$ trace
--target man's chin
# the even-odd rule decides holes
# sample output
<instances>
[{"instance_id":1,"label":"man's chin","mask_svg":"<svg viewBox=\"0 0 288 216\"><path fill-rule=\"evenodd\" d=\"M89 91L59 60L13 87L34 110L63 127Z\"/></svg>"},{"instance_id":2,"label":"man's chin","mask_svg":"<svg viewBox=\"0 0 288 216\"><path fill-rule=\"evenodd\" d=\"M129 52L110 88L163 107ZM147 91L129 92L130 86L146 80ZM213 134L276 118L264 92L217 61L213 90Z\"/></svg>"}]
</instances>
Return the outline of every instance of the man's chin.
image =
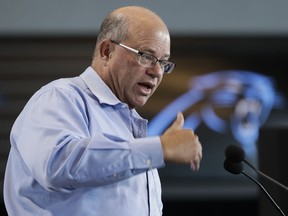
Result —
<instances>
[{"instance_id":1,"label":"man's chin","mask_svg":"<svg viewBox=\"0 0 288 216\"><path fill-rule=\"evenodd\" d=\"M144 106L148 100L150 98L147 96L148 97L144 96L146 97L142 97L135 101L134 102L131 107L135 108Z\"/></svg>"}]
</instances>

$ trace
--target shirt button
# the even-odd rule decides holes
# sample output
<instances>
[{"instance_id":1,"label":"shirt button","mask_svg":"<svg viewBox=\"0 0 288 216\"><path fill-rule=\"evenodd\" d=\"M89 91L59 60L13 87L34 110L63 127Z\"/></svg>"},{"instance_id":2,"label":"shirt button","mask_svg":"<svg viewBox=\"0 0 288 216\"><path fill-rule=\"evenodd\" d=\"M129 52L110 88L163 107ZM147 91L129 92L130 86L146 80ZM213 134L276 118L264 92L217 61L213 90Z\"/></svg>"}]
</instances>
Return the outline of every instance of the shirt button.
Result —
<instances>
[{"instance_id":1,"label":"shirt button","mask_svg":"<svg viewBox=\"0 0 288 216\"><path fill-rule=\"evenodd\" d=\"M150 168L152 164L152 162L149 158L146 162L146 163Z\"/></svg>"}]
</instances>

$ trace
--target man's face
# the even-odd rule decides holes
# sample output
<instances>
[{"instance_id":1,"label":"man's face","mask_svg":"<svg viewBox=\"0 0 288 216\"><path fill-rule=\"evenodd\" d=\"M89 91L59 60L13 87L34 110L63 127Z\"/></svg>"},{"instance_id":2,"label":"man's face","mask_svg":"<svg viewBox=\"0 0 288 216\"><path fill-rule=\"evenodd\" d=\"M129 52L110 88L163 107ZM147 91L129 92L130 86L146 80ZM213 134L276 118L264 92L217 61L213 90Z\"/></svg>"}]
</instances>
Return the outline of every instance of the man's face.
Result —
<instances>
[{"instance_id":1,"label":"man's face","mask_svg":"<svg viewBox=\"0 0 288 216\"><path fill-rule=\"evenodd\" d=\"M148 98L152 95L159 85L163 77L163 72L158 62L153 67L146 67L138 63L140 55L115 44L114 44L115 48L109 59L109 72L110 76L109 79L110 87L117 97L131 108L142 106L147 102ZM170 53L170 40L169 35L158 32L149 36L145 35L145 39L141 39L141 34L139 40L129 40L121 42L123 44L145 53L153 55L159 59L164 60L162 59L168 60Z\"/></svg>"}]
</instances>

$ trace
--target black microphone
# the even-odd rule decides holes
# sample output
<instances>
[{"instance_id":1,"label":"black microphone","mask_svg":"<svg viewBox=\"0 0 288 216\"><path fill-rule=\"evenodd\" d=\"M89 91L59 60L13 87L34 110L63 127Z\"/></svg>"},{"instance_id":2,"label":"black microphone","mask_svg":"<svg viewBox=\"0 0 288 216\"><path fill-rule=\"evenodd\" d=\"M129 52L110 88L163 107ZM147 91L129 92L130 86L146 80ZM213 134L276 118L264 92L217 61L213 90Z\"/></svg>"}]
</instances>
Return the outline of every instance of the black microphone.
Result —
<instances>
[{"instance_id":1,"label":"black microphone","mask_svg":"<svg viewBox=\"0 0 288 216\"><path fill-rule=\"evenodd\" d=\"M243 165L241 161L239 162L234 162L227 158L226 159L224 162L224 166L225 170L226 170L231 173L236 175L241 173L257 184L264 192L265 194L274 205L280 213L284 216L285 216L284 212L281 209L273 199L263 186L255 179L249 175L244 172L243 169Z\"/></svg>"},{"instance_id":2,"label":"black microphone","mask_svg":"<svg viewBox=\"0 0 288 216\"><path fill-rule=\"evenodd\" d=\"M231 145L226 148L225 153L226 158L227 158L231 161L235 163L238 163L243 161L245 163L257 173L263 177L271 181L279 186L284 189L288 191L288 187L287 187L279 182L270 177L257 169L250 163L246 160L245 159L245 151L239 146L233 145Z\"/></svg>"},{"instance_id":3,"label":"black microphone","mask_svg":"<svg viewBox=\"0 0 288 216\"><path fill-rule=\"evenodd\" d=\"M226 159L224 162L224 166L225 170L226 170L231 173L236 175L241 173L242 171L243 173L243 166L242 162L236 162L236 163L232 161L227 158Z\"/></svg>"}]
</instances>

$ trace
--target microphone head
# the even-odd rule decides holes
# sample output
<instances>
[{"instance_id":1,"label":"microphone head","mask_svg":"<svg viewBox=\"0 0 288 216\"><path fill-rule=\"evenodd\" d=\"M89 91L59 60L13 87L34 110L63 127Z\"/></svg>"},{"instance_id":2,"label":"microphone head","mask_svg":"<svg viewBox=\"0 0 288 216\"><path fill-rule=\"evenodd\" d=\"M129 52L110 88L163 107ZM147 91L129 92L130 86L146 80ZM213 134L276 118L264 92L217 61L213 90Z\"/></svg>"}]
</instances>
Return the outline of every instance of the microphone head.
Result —
<instances>
[{"instance_id":1,"label":"microphone head","mask_svg":"<svg viewBox=\"0 0 288 216\"><path fill-rule=\"evenodd\" d=\"M229 172L236 175L240 174L243 170L243 166L242 162L240 162L236 163L226 158L226 160L224 162L224 169Z\"/></svg>"},{"instance_id":2,"label":"microphone head","mask_svg":"<svg viewBox=\"0 0 288 216\"><path fill-rule=\"evenodd\" d=\"M225 156L231 161L235 163L238 163L244 160L245 158L245 154L244 150L240 147L236 145L231 145L227 147L225 151Z\"/></svg>"}]
</instances>

